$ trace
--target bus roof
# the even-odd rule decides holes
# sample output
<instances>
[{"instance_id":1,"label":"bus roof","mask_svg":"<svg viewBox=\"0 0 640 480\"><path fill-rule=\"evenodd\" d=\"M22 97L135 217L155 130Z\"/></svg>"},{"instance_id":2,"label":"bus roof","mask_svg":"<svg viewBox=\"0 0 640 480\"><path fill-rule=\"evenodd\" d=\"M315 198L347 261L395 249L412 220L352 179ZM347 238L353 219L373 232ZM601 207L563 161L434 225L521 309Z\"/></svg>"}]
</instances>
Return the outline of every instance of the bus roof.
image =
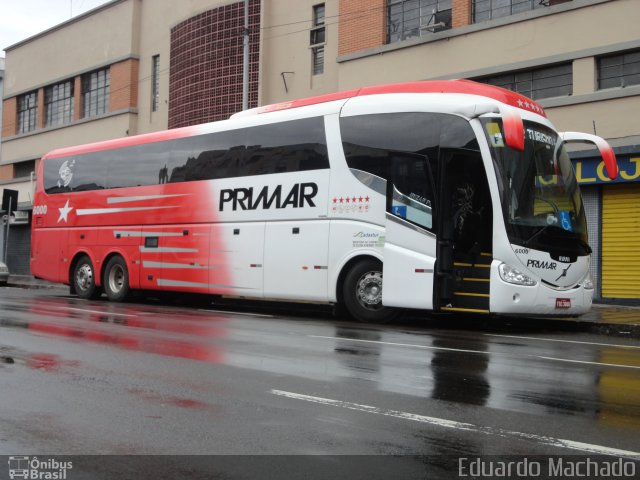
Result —
<instances>
[{"instance_id":1,"label":"bus roof","mask_svg":"<svg viewBox=\"0 0 640 480\"><path fill-rule=\"evenodd\" d=\"M431 93L464 94L482 96L496 100L510 106L532 112L546 117L545 111L538 103L523 95L503 88L468 80L437 80L433 81L423 81L400 83L376 86L363 87L345 91L273 104L253 109L254 113L260 114L318 104L338 100L345 100L351 98L372 95L404 93Z\"/></svg>"},{"instance_id":2,"label":"bus roof","mask_svg":"<svg viewBox=\"0 0 640 480\"><path fill-rule=\"evenodd\" d=\"M467 80L437 80L433 81L420 81L365 87L268 105L235 114L230 118L236 118L303 107L363 96L405 93L429 93L466 94L487 97L510 106L539 114L546 117L544 110L541 106L532 100L518 93L498 87ZM46 154L43 159L60 157L107 150L132 146L187 137L196 134L200 131L197 125L115 139L88 144L57 149Z\"/></svg>"}]
</instances>

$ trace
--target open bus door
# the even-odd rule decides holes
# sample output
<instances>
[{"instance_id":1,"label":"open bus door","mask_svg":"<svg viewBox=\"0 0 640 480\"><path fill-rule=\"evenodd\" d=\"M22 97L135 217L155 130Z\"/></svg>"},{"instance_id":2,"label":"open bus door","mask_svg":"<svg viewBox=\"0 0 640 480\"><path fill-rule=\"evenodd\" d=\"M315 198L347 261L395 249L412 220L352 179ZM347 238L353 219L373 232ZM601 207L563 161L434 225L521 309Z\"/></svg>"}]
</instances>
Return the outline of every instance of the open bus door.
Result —
<instances>
[{"instance_id":1,"label":"open bus door","mask_svg":"<svg viewBox=\"0 0 640 480\"><path fill-rule=\"evenodd\" d=\"M480 313L489 313L490 269L493 255L492 250L493 219L490 193L482 158L479 151L457 149L442 149L438 176L437 255L435 274L435 286L434 309L455 312Z\"/></svg>"},{"instance_id":2,"label":"open bus door","mask_svg":"<svg viewBox=\"0 0 640 480\"><path fill-rule=\"evenodd\" d=\"M391 213L387 213L383 271L383 285L382 302L384 306L423 309L433 309L433 294L436 241L435 235L409 224L401 218Z\"/></svg>"},{"instance_id":3,"label":"open bus door","mask_svg":"<svg viewBox=\"0 0 640 480\"><path fill-rule=\"evenodd\" d=\"M393 152L390 159L393 171L387 184L387 208L384 253L382 302L384 306L423 309L433 309L434 270L436 257L436 237L434 233L434 184L429 162L427 156L402 152Z\"/></svg>"}]
</instances>

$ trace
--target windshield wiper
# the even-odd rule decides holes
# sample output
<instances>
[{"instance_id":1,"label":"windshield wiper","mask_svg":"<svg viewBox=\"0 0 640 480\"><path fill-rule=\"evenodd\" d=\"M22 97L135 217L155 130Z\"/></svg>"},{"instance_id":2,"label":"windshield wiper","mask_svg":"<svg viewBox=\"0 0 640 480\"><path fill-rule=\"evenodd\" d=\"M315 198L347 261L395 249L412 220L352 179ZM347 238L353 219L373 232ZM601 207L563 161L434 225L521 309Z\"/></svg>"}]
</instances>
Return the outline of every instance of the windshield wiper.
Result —
<instances>
[{"instance_id":1,"label":"windshield wiper","mask_svg":"<svg viewBox=\"0 0 640 480\"><path fill-rule=\"evenodd\" d=\"M544 231L552 225L547 224L536 232L526 240L523 242L523 246L528 247L531 241L534 239Z\"/></svg>"},{"instance_id":2,"label":"windshield wiper","mask_svg":"<svg viewBox=\"0 0 640 480\"><path fill-rule=\"evenodd\" d=\"M577 238L578 243L586 250L586 254L591 254L593 251L589 244L580 238Z\"/></svg>"},{"instance_id":3,"label":"windshield wiper","mask_svg":"<svg viewBox=\"0 0 640 480\"><path fill-rule=\"evenodd\" d=\"M523 242L523 246L529 247L530 243L544 231L548 228L552 226L558 226L556 225L546 225L536 232L526 240ZM576 236L575 241L585 250L587 255L592 253L592 250L588 243L582 239Z\"/></svg>"}]
</instances>

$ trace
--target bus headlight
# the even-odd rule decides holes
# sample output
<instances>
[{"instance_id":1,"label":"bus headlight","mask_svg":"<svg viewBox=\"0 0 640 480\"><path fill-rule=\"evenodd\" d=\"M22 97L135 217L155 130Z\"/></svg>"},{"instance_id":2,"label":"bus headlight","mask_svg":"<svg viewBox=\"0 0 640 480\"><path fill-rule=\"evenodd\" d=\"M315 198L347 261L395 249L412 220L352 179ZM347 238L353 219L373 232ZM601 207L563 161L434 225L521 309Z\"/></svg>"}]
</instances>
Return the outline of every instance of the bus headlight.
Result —
<instances>
[{"instance_id":1,"label":"bus headlight","mask_svg":"<svg viewBox=\"0 0 640 480\"><path fill-rule=\"evenodd\" d=\"M518 270L504 263L499 266L499 273L502 280L508 283L525 286L534 286L538 283L529 277Z\"/></svg>"},{"instance_id":2,"label":"bus headlight","mask_svg":"<svg viewBox=\"0 0 640 480\"><path fill-rule=\"evenodd\" d=\"M592 279L590 275L590 273L588 273L582 282L582 285L584 289L589 290L593 290L594 288L594 284Z\"/></svg>"}]
</instances>

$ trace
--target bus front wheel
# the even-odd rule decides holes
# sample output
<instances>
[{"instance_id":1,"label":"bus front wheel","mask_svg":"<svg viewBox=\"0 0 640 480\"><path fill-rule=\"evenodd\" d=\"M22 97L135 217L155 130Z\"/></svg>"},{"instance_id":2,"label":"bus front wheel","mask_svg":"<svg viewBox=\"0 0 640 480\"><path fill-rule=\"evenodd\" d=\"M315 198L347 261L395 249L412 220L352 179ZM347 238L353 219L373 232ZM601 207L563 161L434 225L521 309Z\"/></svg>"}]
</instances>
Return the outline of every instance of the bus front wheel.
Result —
<instances>
[{"instance_id":1,"label":"bus front wheel","mask_svg":"<svg viewBox=\"0 0 640 480\"><path fill-rule=\"evenodd\" d=\"M346 275L343 284L343 297L344 305L352 317L361 322L380 323L385 323L397 318L399 311L382 305L382 264L378 260L366 259L360 261L353 266Z\"/></svg>"},{"instance_id":2,"label":"bus front wheel","mask_svg":"<svg viewBox=\"0 0 640 480\"><path fill-rule=\"evenodd\" d=\"M108 262L105 268L103 282L105 293L110 301L120 302L126 299L130 291L128 270L124 259L119 256L113 256Z\"/></svg>"},{"instance_id":3,"label":"bus front wheel","mask_svg":"<svg viewBox=\"0 0 640 480\"><path fill-rule=\"evenodd\" d=\"M100 289L96 286L95 279L95 272L94 267L90 259L87 255L83 255L77 259L73 272L73 281L75 292L80 298L87 299L94 299L100 296Z\"/></svg>"}]
</instances>

